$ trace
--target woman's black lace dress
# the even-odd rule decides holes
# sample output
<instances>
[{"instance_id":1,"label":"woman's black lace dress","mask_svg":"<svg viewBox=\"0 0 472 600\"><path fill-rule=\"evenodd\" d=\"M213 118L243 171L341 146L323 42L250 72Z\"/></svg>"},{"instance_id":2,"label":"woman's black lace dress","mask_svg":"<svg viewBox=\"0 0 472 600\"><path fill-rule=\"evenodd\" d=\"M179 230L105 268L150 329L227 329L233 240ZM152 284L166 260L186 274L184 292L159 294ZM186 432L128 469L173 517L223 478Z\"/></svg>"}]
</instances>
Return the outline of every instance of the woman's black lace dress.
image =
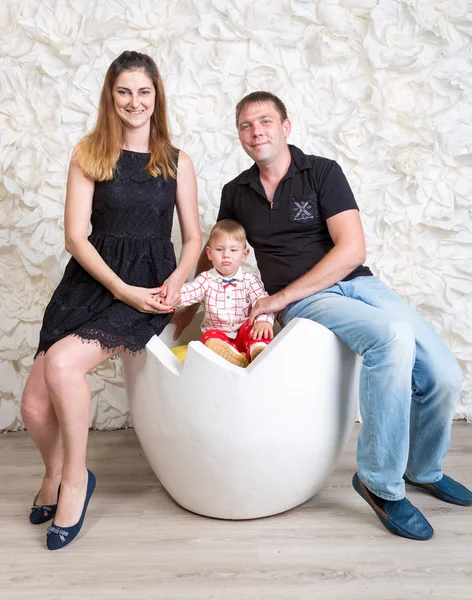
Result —
<instances>
[{"instance_id":1,"label":"woman's black lace dress","mask_svg":"<svg viewBox=\"0 0 472 600\"><path fill-rule=\"evenodd\" d=\"M176 180L170 177L166 180L161 176L153 177L144 172L151 155L124 150L118 162L116 174L113 180L95 183L91 220L92 230L89 240L112 270L125 282L131 285L150 288L162 284L175 268L176 262L171 237L176 188ZM159 315L138 312L124 303L113 299L112 294L75 261L72 257L65 270L64 276L45 311L37 355L46 352L57 341L71 334L87 341L97 341L105 349L123 349L133 352L141 351L153 335L161 332L171 318L170 314Z\"/></svg>"}]
</instances>

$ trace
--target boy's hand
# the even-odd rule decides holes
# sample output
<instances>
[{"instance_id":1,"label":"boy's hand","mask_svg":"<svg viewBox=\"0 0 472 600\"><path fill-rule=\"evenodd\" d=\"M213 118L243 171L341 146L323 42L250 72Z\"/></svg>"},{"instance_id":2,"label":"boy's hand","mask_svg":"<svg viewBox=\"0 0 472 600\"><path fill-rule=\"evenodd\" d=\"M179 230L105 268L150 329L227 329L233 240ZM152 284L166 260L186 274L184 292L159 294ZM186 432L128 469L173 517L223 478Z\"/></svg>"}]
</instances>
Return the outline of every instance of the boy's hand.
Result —
<instances>
[{"instance_id":1,"label":"boy's hand","mask_svg":"<svg viewBox=\"0 0 472 600\"><path fill-rule=\"evenodd\" d=\"M273 337L273 329L271 324L264 322L259 322L254 324L251 330L250 335L252 339L267 339L271 340Z\"/></svg>"},{"instance_id":2,"label":"boy's hand","mask_svg":"<svg viewBox=\"0 0 472 600\"><path fill-rule=\"evenodd\" d=\"M174 307L180 304L181 300L180 289L181 291L182 284L178 281L173 280L171 275L159 288L159 297L161 302L166 305Z\"/></svg>"}]
</instances>

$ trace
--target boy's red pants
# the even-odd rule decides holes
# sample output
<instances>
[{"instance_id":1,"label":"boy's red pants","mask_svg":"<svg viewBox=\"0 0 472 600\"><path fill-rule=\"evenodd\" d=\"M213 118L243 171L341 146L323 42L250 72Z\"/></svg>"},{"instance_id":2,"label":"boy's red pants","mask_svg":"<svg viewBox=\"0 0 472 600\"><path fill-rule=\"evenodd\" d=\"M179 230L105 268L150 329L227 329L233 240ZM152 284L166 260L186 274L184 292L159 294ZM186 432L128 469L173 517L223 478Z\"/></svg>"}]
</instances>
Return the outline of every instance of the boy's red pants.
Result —
<instances>
[{"instance_id":1,"label":"boy's red pants","mask_svg":"<svg viewBox=\"0 0 472 600\"><path fill-rule=\"evenodd\" d=\"M237 337L234 339L229 338L223 331L216 329L209 329L204 332L200 340L204 344L211 339L219 339L229 344L239 352L245 352L249 363L251 359L250 352L253 345L262 343L266 345L270 342L270 339L266 338L257 340L250 337L250 333L252 326L248 318L243 324L238 331Z\"/></svg>"}]
</instances>

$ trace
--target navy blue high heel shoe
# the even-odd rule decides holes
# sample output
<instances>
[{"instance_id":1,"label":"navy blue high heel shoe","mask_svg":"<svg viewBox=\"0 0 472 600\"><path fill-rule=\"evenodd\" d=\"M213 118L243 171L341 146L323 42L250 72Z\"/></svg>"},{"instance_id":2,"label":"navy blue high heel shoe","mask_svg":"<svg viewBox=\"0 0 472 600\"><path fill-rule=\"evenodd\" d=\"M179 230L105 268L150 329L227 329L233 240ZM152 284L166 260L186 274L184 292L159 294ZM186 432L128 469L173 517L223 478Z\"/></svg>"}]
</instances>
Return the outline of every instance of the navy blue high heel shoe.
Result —
<instances>
[{"instance_id":1,"label":"navy blue high heel shoe","mask_svg":"<svg viewBox=\"0 0 472 600\"><path fill-rule=\"evenodd\" d=\"M31 523L35 525L43 524L50 520L54 518L57 510L57 503L54 505L37 505L36 502L40 492L36 496L33 501L33 505L31 508L31 512L29 518ZM59 485L57 498L59 498L60 491L60 487Z\"/></svg>"},{"instance_id":2,"label":"navy blue high heel shoe","mask_svg":"<svg viewBox=\"0 0 472 600\"><path fill-rule=\"evenodd\" d=\"M78 522L74 526L68 527L59 527L55 525L53 520L53 524L47 528L47 546L49 550L55 550L66 546L76 538L82 527L89 502L96 485L96 479L94 474L89 470L87 470L88 478L86 496L81 516Z\"/></svg>"}]
</instances>

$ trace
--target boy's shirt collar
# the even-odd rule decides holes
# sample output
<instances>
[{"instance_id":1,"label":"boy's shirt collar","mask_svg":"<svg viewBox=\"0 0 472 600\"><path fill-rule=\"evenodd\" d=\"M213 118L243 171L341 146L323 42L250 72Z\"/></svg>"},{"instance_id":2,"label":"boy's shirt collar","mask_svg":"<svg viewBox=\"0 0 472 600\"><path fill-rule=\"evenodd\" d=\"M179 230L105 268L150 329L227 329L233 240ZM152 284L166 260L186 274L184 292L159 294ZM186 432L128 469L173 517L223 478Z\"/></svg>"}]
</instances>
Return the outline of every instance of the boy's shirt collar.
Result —
<instances>
[{"instance_id":1,"label":"boy's shirt collar","mask_svg":"<svg viewBox=\"0 0 472 600\"><path fill-rule=\"evenodd\" d=\"M238 281L242 281L244 276L243 269L239 267L236 273L231 277L224 276L219 273L215 268L212 268L209 272L211 278L215 280L219 283L222 283L223 279L227 280L232 279Z\"/></svg>"}]
</instances>

